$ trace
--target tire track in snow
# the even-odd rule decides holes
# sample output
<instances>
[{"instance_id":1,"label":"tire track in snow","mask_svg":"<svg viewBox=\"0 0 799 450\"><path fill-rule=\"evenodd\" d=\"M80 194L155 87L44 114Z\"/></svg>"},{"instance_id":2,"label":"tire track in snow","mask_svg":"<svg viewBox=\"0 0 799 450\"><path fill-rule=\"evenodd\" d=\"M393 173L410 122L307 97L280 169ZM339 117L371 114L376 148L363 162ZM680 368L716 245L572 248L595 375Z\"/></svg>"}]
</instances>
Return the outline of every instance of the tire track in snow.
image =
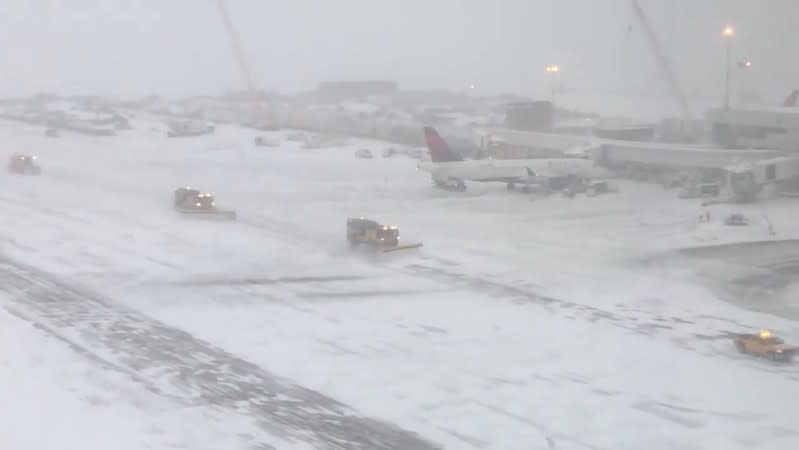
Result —
<instances>
[{"instance_id":1,"label":"tire track in snow","mask_svg":"<svg viewBox=\"0 0 799 450\"><path fill-rule=\"evenodd\" d=\"M419 262L398 264L393 261L382 261L378 258L369 259L372 266L415 277L420 277L445 283L450 286L454 283L469 290L544 306L553 312L557 309L586 313L590 321L603 320L612 322L618 326L634 331L643 331L648 332L659 326L665 328L664 323L672 322L678 323L687 321L680 318L664 318L652 315L652 323L642 323L640 316L626 316L596 307L536 293L524 287L484 277L451 270L443 267L457 267L460 263L437 256L420 255L415 258L421 261L432 262L433 264ZM325 249L313 244L325 239L322 235L316 236L308 230L300 229L296 224L283 222L269 217L257 216L256 219L243 218L242 223L258 228L262 228L290 238L293 244L303 248L318 250ZM730 332L721 331L717 337L726 337ZM330 256L340 256L329 251Z\"/></svg>"},{"instance_id":2,"label":"tire track in snow","mask_svg":"<svg viewBox=\"0 0 799 450\"><path fill-rule=\"evenodd\" d=\"M44 217L44 223L57 223L60 233L67 233L82 236L88 235L101 224L109 224L106 229L115 234L119 238L103 240L102 247L110 254L136 256L136 260L146 263L153 264L171 270L181 270L183 262L163 256L157 257L150 252L141 249L132 238L133 234L126 232L118 225L122 224L133 230L142 230L167 238L170 243L188 248L196 247L196 244L173 230L167 229L157 223L149 223L136 216L130 216L126 210L114 210L106 208L94 208L88 212L76 211L68 208L60 209L35 204L16 198L10 198L0 195L0 202L4 204L5 209L24 211L28 217ZM81 256L96 262L103 262L103 256L83 250ZM12 237L4 240L20 248L24 247ZM186 218L176 215L176 219L182 220ZM30 253L37 249L29 248ZM103 273L104 278L109 274ZM169 212L173 213L170 207Z\"/></svg>"},{"instance_id":3,"label":"tire track in snow","mask_svg":"<svg viewBox=\"0 0 799 450\"><path fill-rule=\"evenodd\" d=\"M536 304L554 313L559 313L570 318L582 315L584 319L593 322L601 320L636 333L651 335L657 332L671 331L678 332L677 326L695 325L695 321L680 317L666 317L646 311L627 309L608 310L567 300L542 295L527 287L501 281L478 275L471 275L453 269L461 263L437 256L421 254L415 257L419 262L404 264L372 257L369 261L372 266L411 276L443 282L449 286L458 285L468 290L515 301ZM322 251L333 257L339 257L343 254L351 254L346 250L336 252L316 243L330 242L331 235L322 233L315 229L304 229L296 223L288 222L260 213L243 214L238 221L240 225L261 229L290 239L293 245L313 251ZM691 341L730 339L735 331L704 326L701 335L688 330L672 339L685 349L699 351ZM20 200L0 197L0 201L37 213L72 221L82 229L92 222L74 213L47 208L43 210ZM704 322L725 322L723 318L695 317ZM120 220L108 211L104 211L103 220ZM139 221L140 226L153 231L159 229L153 224L144 224ZM739 328L753 328L735 323ZM186 242L181 237L173 236L182 242ZM132 252L130 248L125 247L125 252Z\"/></svg>"},{"instance_id":4,"label":"tire track in snow","mask_svg":"<svg viewBox=\"0 0 799 450\"><path fill-rule=\"evenodd\" d=\"M0 259L0 279L9 295L7 301L18 316L26 318L42 329L53 333L57 338L121 371L129 372L146 381L151 391L167 393L170 398L194 404L211 405L251 417L268 432L305 442L312 442L325 449L356 450L386 450L390 449L431 450L439 447L416 435L390 424L363 416L344 404L275 376L255 365L202 341L183 331L169 327L144 315L85 290L68 284L38 269L7 259Z\"/></svg>"},{"instance_id":5,"label":"tire track in snow","mask_svg":"<svg viewBox=\"0 0 799 450\"><path fill-rule=\"evenodd\" d=\"M706 316L690 318L664 315L638 309L623 308L613 311L564 299L539 294L528 288L514 284L450 269L459 266L458 262L434 255L419 255L416 262L398 264L394 261L382 261L378 258L369 259L370 265L409 276L442 282L449 286L461 286L467 290L514 301L538 305L553 313L573 318L579 315L590 322L603 321L639 334L652 335L665 332L674 335L669 338L682 348L699 353L735 359L739 356L731 351L727 354L717 350L703 351L694 344L698 342L732 340L733 336L742 331L719 327L719 324L734 325L744 329L756 329L757 327L730 321L721 317ZM302 228L297 225L262 215L241 219L244 224L285 236L300 248L325 252L324 248L313 244L328 241L327 237ZM799 367L792 366L778 367L764 366L752 360L751 368L783 376L799 381ZM698 322L703 322L700 333L694 330ZM328 250L328 255L336 257L341 255Z\"/></svg>"}]
</instances>

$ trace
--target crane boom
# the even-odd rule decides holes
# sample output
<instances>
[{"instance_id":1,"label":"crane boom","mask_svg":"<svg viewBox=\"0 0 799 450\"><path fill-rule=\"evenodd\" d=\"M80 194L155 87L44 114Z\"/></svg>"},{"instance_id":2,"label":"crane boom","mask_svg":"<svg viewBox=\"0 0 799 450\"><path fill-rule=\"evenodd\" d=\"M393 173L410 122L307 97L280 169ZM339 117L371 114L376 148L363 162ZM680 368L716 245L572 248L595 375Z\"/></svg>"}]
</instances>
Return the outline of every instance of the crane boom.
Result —
<instances>
[{"instance_id":1,"label":"crane boom","mask_svg":"<svg viewBox=\"0 0 799 450\"><path fill-rule=\"evenodd\" d=\"M218 0L218 5L229 36L233 47L234 55L245 79L246 84L248 89L252 95L255 95L256 88L248 66L246 60L243 49L241 45L239 37L228 12L225 4L225 0Z\"/></svg>"},{"instance_id":2,"label":"crane boom","mask_svg":"<svg viewBox=\"0 0 799 450\"><path fill-rule=\"evenodd\" d=\"M643 9L637 0L631 0L632 6L638 18L642 23L646 35L665 77L672 95L678 102L684 118L689 119L693 117L691 109L686 97L683 92L659 41Z\"/></svg>"},{"instance_id":3,"label":"crane boom","mask_svg":"<svg viewBox=\"0 0 799 450\"><path fill-rule=\"evenodd\" d=\"M272 113L267 110L259 99L257 89L236 29L229 14L224 0L218 0L218 4L224 23L232 44L234 56L244 77L247 89L253 101L255 101L258 112L258 116L253 124L257 127L272 128L276 126L276 119Z\"/></svg>"}]
</instances>

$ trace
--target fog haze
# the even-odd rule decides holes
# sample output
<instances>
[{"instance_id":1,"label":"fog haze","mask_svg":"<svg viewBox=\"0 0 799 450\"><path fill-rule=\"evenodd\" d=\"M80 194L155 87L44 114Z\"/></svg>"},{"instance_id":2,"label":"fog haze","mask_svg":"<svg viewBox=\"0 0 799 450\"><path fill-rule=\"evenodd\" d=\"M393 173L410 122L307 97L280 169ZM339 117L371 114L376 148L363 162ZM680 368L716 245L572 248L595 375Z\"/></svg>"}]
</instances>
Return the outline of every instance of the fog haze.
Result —
<instances>
[{"instance_id":1,"label":"fog haze","mask_svg":"<svg viewBox=\"0 0 799 450\"><path fill-rule=\"evenodd\" d=\"M627 0L523 0L463 1L384 0L377 3L357 0L227 0L230 12L240 34L260 87L285 91L312 89L319 80L381 78L398 80L402 87L464 89L474 83L476 93L492 94L511 91L534 96L546 95L550 86L543 68L550 63L560 64L559 85L574 103L581 96L658 94L667 92L654 56ZM0 11L0 55L3 67L0 90L3 95L25 95L39 90L137 95L152 93L182 95L244 87L215 0L136 1L132 0L5 0ZM686 91L715 101L721 94L724 54L720 30L728 21L737 27L733 59L752 59L755 69L735 81L758 87L765 101L777 102L799 84L799 61L787 49L796 42L794 26L799 3L789 0L752 1L742 0L641 0L668 52Z\"/></svg>"},{"instance_id":2,"label":"fog haze","mask_svg":"<svg viewBox=\"0 0 799 450\"><path fill-rule=\"evenodd\" d=\"M776 108L799 84L799 0L639 0L649 20L643 22L629 0L0 0L0 218L0 402L0 450L293 450L324 449L371 450L799 450L799 99ZM252 70L241 70L224 12L228 10ZM722 31L730 23L735 38L725 40ZM250 79L268 95L252 95ZM650 44L647 23L662 45ZM680 90L666 82L675 72Z\"/></svg>"}]
</instances>

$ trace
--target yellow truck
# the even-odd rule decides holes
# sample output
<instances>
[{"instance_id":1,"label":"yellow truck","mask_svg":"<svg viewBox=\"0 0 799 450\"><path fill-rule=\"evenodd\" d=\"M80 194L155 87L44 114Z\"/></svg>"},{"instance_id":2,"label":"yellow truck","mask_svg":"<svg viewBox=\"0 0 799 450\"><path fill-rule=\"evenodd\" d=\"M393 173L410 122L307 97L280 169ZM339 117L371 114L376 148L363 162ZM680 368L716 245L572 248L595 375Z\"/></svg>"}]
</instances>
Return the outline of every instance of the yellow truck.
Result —
<instances>
[{"instance_id":1,"label":"yellow truck","mask_svg":"<svg viewBox=\"0 0 799 450\"><path fill-rule=\"evenodd\" d=\"M735 347L739 352L764 357L772 360L790 362L795 355L799 351L799 347L787 345L783 340L775 336L769 330L763 330L756 334L740 334L735 337Z\"/></svg>"},{"instance_id":2,"label":"yellow truck","mask_svg":"<svg viewBox=\"0 0 799 450\"><path fill-rule=\"evenodd\" d=\"M346 238L350 245L354 247L363 244L383 252L391 252L401 250L412 249L421 247L422 243L417 243L400 245L399 231L397 227L385 225L379 223L373 220L366 219L362 218L351 218L347 219L346 228Z\"/></svg>"}]
</instances>

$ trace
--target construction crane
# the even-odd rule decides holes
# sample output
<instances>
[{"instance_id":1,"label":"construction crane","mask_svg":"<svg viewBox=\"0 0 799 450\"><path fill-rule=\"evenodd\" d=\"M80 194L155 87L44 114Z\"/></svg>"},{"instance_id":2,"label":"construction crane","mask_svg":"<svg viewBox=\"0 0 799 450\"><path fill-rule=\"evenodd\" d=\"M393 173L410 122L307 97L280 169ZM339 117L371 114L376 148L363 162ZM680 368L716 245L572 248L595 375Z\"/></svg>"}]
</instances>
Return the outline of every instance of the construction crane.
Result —
<instances>
[{"instance_id":1,"label":"construction crane","mask_svg":"<svg viewBox=\"0 0 799 450\"><path fill-rule=\"evenodd\" d=\"M218 0L218 4L226 29L231 40L234 56L245 80L246 86L252 100L256 102L257 116L254 121L250 125L256 128L265 129L274 129L278 128L277 120L274 113L269 110L259 98L258 92L242 46L236 29L230 17L224 0Z\"/></svg>"},{"instance_id":2,"label":"construction crane","mask_svg":"<svg viewBox=\"0 0 799 450\"><path fill-rule=\"evenodd\" d=\"M649 43L665 76L671 94L678 102L682 113L683 119L693 119L693 114L688 101L678 82L663 48L656 35L643 9L637 0L631 0L632 7L636 15L642 24Z\"/></svg>"}]
</instances>

